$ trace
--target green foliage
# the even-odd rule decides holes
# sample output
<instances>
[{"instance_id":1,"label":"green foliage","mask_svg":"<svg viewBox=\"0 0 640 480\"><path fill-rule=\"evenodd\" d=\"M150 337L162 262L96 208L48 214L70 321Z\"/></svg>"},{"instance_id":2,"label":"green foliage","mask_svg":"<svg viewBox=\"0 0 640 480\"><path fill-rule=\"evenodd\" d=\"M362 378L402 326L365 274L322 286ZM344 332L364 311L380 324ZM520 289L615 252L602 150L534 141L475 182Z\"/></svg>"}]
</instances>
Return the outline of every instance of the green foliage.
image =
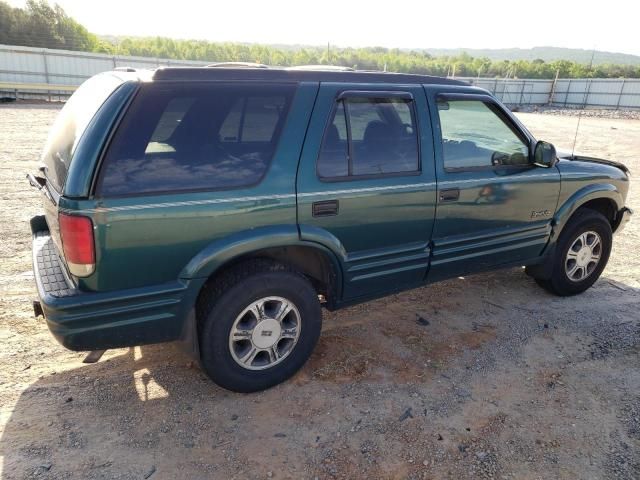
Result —
<instances>
[{"instance_id":1,"label":"green foliage","mask_svg":"<svg viewBox=\"0 0 640 480\"><path fill-rule=\"evenodd\" d=\"M0 44L19 45L48 48L87 51L94 51L100 43L96 36L88 32L84 27L68 16L60 6L56 5L52 7L44 0L28 0L25 9L15 8L10 7L7 3L0 1Z\"/></svg>"},{"instance_id":2,"label":"green foliage","mask_svg":"<svg viewBox=\"0 0 640 480\"><path fill-rule=\"evenodd\" d=\"M513 48L487 49L462 49L458 48L440 49L432 49L430 48L424 49L433 56L455 56L465 52L474 57L486 57L492 60L498 61L505 60L524 60L535 61L536 59L551 62L558 60L568 60L575 63L601 65L599 64L640 65L640 56L636 55L583 49L552 47L535 47L527 49Z\"/></svg>"},{"instance_id":3,"label":"green foliage","mask_svg":"<svg viewBox=\"0 0 640 480\"><path fill-rule=\"evenodd\" d=\"M219 43L191 40L179 40L157 37L153 38L133 38L113 39L117 53L122 55L147 56L174 59L198 60L211 62L230 61L256 62L269 65L290 66L310 64L328 64L352 67L364 70L382 70L443 76L450 75L471 77L554 78L558 71L561 78L616 78L620 77L640 78L640 65L623 65L601 64L593 66L564 60L546 62L542 59L526 60L492 60L486 57L473 57L464 52L458 55L435 57L424 51L389 49L381 47L356 48L333 48L328 51L326 47L283 47L229 43Z\"/></svg>"},{"instance_id":4,"label":"green foliage","mask_svg":"<svg viewBox=\"0 0 640 480\"><path fill-rule=\"evenodd\" d=\"M68 16L59 5L52 7L44 0L28 0L25 9L13 8L0 0L0 43L18 45L86 51L112 54L214 62L227 61L257 62L269 65L288 66L316 64L328 64L352 67L363 70L382 70L443 76L534 78L546 79L555 77L557 72L561 78L620 78L640 78L640 64L615 64L594 62L593 68L587 63L558 59L548 60L551 51L557 56L562 49L542 48L529 51L515 49L520 52L532 52L535 56L528 60L521 59L517 60L489 58L489 54L475 57L464 51L449 55L434 55L425 50L404 50L379 47L357 48L338 48L295 46L274 46L233 43L218 43L195 40L177 40L163 37L147 38L98 38ZM609 53L609 58L618 58ZM514 53L511 59L519 57Z\"/></svg>"}]
</instances>

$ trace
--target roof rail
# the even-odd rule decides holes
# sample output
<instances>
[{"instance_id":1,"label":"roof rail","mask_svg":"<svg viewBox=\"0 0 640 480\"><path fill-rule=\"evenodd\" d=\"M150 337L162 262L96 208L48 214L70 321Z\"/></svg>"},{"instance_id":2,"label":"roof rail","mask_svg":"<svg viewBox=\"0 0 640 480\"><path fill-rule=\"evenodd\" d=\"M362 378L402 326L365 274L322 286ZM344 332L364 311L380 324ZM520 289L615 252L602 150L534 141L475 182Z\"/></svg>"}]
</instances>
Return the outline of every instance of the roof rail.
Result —
<instances>
[{"instance_id":1,"label":"roof rail","mask_svg":"<svg viewBox=\"0 0 640 480\"><path fill-rule=\"evenodd\" d=\"M341 82L345 81L378 83L376 82L391 83L440 84L469 86L465 82L449 79L424 75L375 72L377 73L369 73L357 71L295 70L280 68L214 68L192 67L161 67L149 72L153 81L217 81L221 80L234 81L256 80L292 82L309 81Z\"/></svg>"},{"instance_id":2,"label":"roof rail","mask_svg":"<svg viewBox=\"0 0 640 480\"><path fill-rule=\"evenodd\" d=\"M113 69L114 71L127 72L136 72L137 70L136 68L132 67L123 66L121 67L117 67Z\"/></svg>"},{"instance_id":3,"label":"roof rail","mask_svg":"<svg viewBox=\"0 0 640 480\"><path fill-rule=\"evenodd\" d=\"M207 65L206 64L206 68L258 68L265 69L270 67L264 64L259 63L247 62L219 62Z\"/></svg>"},{"instance_id":4,"label":"roof rail","mask_svg":"<svg viewBox=\"0 0 640 480\"><path fill-rule=\"evenodd\" d=\"M285 70L304 71L339 71L352 72L356 70L350 67L334 65L301 65L299 66L289 67Z\"/></svg>"}]
</instances>

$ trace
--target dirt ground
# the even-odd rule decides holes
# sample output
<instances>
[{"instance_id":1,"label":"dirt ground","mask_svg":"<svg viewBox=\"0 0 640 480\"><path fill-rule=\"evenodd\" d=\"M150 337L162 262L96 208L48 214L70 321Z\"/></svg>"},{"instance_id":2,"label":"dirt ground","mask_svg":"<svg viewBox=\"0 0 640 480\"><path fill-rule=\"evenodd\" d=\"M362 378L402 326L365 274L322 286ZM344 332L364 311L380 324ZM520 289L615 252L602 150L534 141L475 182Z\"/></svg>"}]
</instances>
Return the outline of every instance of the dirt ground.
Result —
<instances>
[{"instance_id":1,"label":"dirt ground","mask_svg":"<svg viewBox=\"0 0 640 480\"><path fill-rule=\"evenodd\" d=\"M108 351L97 365L81 364L83 355L65 350L53 340L42 319L34 320L30 302L36 295L31 271L29 219L40 211L40 199L24 178L24 172L35 170L39 152L57 109L45 106L0 107L0 474L4 479L145 479L258 478L565 479L640 478L640 250L640 219L634 219L623 233L616 236L610 264L592 290L574 298L556 298L544 292L518 268L431 285L325 316L323 335L312 359L291 381L262 393L246 395L229 393L212 384L174 344ZM640 172L640 120L583 118L577 151L624 161L634 172ZM577 118L520 113L521 120L540 138L571 148ZM628 205L638 206L640 183L635 176Z\"/></svg>"}]
</instances>

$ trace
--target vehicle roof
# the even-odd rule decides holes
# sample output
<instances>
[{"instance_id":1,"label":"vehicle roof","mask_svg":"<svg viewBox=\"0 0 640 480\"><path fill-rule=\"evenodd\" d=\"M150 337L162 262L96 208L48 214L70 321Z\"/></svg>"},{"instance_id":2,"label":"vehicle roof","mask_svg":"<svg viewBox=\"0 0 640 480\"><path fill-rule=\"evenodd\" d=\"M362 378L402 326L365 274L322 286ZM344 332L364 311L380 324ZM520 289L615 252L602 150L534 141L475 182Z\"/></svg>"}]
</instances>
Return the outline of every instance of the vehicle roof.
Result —
<instances>
[{"instance_id":1,"label":"vehicle roof","mask_svg":"<svg viewBox=\"0 0 640 480\"><path fill-rule=\"evenodd\" d=\"M167 67L156 69L152 77L153 81L229 81L240 80L273 81L289 81L293 82L310 81L368 83L429 84L461 85L468 86L466 82L434 76L411 74L380 72L349 71L299 70L279 68L218 68L196 67Z\"/></svg>"}]
</instances>

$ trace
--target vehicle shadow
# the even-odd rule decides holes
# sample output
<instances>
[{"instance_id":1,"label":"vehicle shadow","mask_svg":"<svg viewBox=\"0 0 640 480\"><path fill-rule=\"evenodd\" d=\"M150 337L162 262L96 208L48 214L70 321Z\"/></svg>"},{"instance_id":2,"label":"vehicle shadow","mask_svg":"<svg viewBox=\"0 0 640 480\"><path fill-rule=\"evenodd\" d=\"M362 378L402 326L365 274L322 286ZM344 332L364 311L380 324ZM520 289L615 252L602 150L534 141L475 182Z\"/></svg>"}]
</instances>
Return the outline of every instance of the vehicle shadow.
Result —
<instances>
[{"instance_id":1,"label":"vehicle shadow","mask_svg":"<svg viewBox=\"0 0 640 480\"><path fill-rule=\"evenodd\" d=\"M637 310L639 289L603 277L592 291L579 299L558 299L539 290L532 296L533 282L517 269L496 275L490 273L420 288L361 306L328 315L320 345L303 370L290 381L265 392L249 395L236 394L216 387L176 344L155 345L109 351L98 364L78 366L44 376L27 387L14 405L2 406L5 427L0 440L1 467L4 479L41 478L218 478L263 476L279 468L294 477L306 477L305 468L318 461L314 448L325 440L325 421L339 429L348 414L335 418L324 415L328 409L343 408L344 398L367 398L373 385L412 385L434 390L442 388L436 381L450 364L454 367L466 350L477 350L496 340L498 326L489 319L508 326L508 319L529 309L545 322L558 320L570 310L599 303L601 310L622 300ZM463 303L456 295L462 290L466 293ZM500 292L500 301L486 294ZM422 340L420 331L430 328ZM542 311L542 302L552 306Z\"/></svg>"},{"instance_id":2,"label":"vehicle shadow","mask_svg":"<svg viewBox=\"0 0 640 480\"><path fill-rule=\"evenodd\" d=\"M178 344L163 344L108 351L100 362L81 366L42 377L25 389L14 406L4 406L11 411L0 440L0 454L3 478L12 479L37 477L44 478L143 478L162 463L162 457L169 451L178 472L180 460L188 461L203 421L211 434L204 443L200 437L198 449L215 449L220 442L217 433L229 428L215 413L215 403L237 395L219 388L209 380L181 349ZM175 451L182 451L181 457L174 457Z\"/></svg>"}]
</instances>

